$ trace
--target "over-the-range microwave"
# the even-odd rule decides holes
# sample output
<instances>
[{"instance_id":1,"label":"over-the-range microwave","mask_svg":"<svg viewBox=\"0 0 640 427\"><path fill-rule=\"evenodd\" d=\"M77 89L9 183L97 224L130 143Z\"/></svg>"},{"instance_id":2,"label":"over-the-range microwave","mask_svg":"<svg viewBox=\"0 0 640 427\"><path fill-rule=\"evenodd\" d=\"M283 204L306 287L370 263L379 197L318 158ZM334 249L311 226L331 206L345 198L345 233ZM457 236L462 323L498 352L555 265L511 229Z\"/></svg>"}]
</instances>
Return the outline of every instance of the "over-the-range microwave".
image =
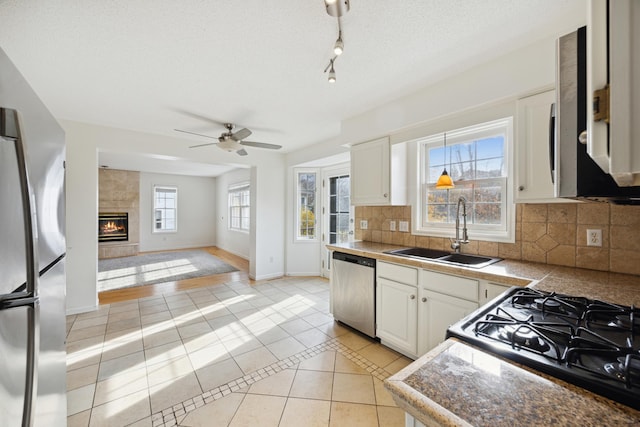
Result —
<instances>
[{"instance_id":1,"label":"over-the-range microwave","mask_svg":"<svg viewBox=\"0 0 640 427\"><path fill-rule=\"evenodd\" d=\"M587 27L582 27L576 31L560 38L557 43L556 92L556 103L552 111L550 121L550 161L556 197L608 201L621 204L640 204L640 186L623 187L618 185L611 175L603 171L587 152L584 136L587 126L587 47Z\"/></svg>"}]
</instances>

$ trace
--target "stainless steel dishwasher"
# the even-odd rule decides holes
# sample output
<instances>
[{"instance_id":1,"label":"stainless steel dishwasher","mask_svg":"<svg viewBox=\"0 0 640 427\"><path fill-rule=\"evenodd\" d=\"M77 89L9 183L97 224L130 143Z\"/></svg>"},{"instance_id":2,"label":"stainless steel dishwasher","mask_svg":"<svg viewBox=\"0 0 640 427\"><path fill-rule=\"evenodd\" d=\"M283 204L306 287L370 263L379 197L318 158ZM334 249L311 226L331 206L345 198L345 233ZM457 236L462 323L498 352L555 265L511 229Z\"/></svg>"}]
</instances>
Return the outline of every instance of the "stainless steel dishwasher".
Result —
<instances>
[{"instance_id":1,"label":"stainless steel dishwasher","mask_svg":"<svg viewBox=\"0 0 640 427\"><path fill-rule=\"evenodd\" d=\"M376 263L374 259L338 252L333 252L333 276L332 287L333 315L335 319L371 337L375 337L376 332L375 315L375 269Z\"/></svg>"}]
</instances>

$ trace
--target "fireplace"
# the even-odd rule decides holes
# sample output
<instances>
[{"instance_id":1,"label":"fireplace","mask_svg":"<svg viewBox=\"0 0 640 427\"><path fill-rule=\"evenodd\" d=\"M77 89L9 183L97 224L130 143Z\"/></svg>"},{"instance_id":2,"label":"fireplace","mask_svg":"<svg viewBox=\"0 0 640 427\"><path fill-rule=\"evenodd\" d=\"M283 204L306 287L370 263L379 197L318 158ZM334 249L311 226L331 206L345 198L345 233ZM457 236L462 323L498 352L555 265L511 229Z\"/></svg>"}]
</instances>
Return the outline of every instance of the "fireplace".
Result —
<instances>
[{"instance_id":1,"label":"fireplace","mask_svg":"<svg viewBox=\"0 0 640 427\"><path fill-rule=\"evenodd\" d=\"M99 213L98 224L98 242L128 241L128 213Z\"/></svg>"}]
</instances>

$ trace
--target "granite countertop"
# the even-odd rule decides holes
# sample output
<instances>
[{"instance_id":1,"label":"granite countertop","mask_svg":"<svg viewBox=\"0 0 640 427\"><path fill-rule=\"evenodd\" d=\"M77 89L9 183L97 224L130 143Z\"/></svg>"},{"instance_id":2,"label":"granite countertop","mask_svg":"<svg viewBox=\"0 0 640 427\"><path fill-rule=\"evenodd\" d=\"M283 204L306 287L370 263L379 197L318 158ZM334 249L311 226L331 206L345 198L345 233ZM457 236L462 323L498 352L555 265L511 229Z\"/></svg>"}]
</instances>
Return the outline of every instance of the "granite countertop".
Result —
<instances>
[{"instance_id":1,"label":"granite countertop","mask_svg":"<svg viewBox=\"0 0 640 427\"><path fill-rule=\"evenodd\" d=\"M385 387L389 390L400 407L427 425L463 426L572 425L589 426L612 425L640 425L640 412L555 378L494 355L453 339L449 339L385 381ZM511 260L505 260L481 269L457 267L429 261L384 254L385 251L403 248L399 246L365 242L353 242L348 244L328 245L329 249L435 271L491 281L510 286L529 286L536 289L586 297L624 305L640 306L640 276L613 273Z\"/></svg>"}]
</instances>

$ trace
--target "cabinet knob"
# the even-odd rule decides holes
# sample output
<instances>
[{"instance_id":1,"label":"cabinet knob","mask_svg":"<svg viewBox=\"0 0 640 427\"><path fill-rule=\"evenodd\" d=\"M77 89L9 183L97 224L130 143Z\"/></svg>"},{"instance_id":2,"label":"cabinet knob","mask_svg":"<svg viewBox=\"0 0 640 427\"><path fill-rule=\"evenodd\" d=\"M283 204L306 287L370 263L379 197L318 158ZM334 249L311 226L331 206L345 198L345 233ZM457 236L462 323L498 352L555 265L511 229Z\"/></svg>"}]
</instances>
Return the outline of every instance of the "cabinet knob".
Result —
<instances>
[{"instance_id":1,"label":"cabinet knob","mask_svg":"<svg viewBox=\"0 0 640 427\"><path fill-rule=\"evenodd\" d=\"M410 299L412 300L416 298L416 296L414 295L410 295Z\"/></svg>"},{"instance_id":2,"label":"cabinet knob","mask_svg":"<svg viewBox=\"0 0 640 427\"><path fill-rule=\"evenodd\" d=\"M383 194L384 198L388 198L388 193L385 193Z\"/></svg>"},{"instance_id":3,"label":"cabinet knob","mask_svg":"<svg viewBox=\"0 0 640 427\"><path fill-rule=\"evenodd\" d=\"M523 186L519 186L518 189L519 191L523 191L525 187Z\"/></svg>"},{"instance_id":4,"label":"cabinet knob","mask_svg":"<svg viewBox=\"0 0 640 427\"><path fill-rule=\"evenodd\" d=\"M426 297L422 297L421 301L424 302L428 301L427 300L427 298Z\"/></svg>"}]
</instances>

